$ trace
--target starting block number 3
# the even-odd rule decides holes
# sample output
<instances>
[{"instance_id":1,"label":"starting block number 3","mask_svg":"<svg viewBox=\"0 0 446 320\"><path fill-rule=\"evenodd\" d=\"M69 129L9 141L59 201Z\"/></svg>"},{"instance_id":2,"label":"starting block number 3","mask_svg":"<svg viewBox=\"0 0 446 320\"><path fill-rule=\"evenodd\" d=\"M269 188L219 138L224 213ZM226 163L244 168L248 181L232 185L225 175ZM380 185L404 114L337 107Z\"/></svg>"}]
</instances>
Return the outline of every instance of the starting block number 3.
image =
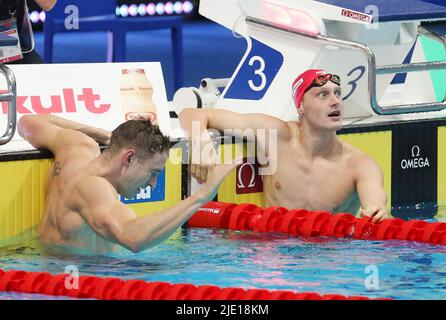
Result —
<instances>
[{"instance_id":1,"label":"starting block number 3","mask_svg":"<svg viewBox=\"0 0 446 320\"><path fill-rule=\"evenodd\" d=\"M248 83L250 88L254 91L261 91L265 89L267 82L267 78L264 72L265 70L265 62L263 58L259 56L254 56L248 61L249 66L253 66L255 62L259 62L259 68L254 71L254 74L259 76L260 78L260 83L258 86L254 84L254 80L249 80Z\"/></svg>"},{"instance_id":2,"label":"starting block number 3","mask_svg":"<svg viewBox=\"0 0 446 320\"><path fill-rule=\"evenodd\" d=\"M259 100L263 98L280 69L283 64L284 59L282 54L278 51L254 39L250 38L251 44L251 49L248 54L231 84L226 93L224 98L234 99L255 100ZM346 100L354 94L357 88L358 83L365 73L366 69L364 66L357 66L350 71L347 75L348 85L349 87L348 92L343 99Z\"/></svg>"},{"instance_id":3,"label":"starting block number 3","mask_svg":"<svg viewBox=\"0 0 446 320\"><path fill-rule=\"evenodd\" d=\"M364 76L366 69L364 66L358 66L354 68L347 74L347 75L349 82L347 83L350 87L348 94L347 93L343 99L343 100L347 100L350 96L352 96L357 88L357 84L360 79ZM350 78L353 77L352 79Z\"/></svg>"},{"instance_id":4,"label":"starting block number 3","mask_svg":"<svg viewBox=\"0 0 446 320\"><path fill-rule=\"evenodd\" d=\"M235 99L256 100L261 100L268 90L272 82L278 73L283 63L283 55L278 51L256 40L251 38L251 49L226 93L225 98Z\"/></svg>"}]
</instances>

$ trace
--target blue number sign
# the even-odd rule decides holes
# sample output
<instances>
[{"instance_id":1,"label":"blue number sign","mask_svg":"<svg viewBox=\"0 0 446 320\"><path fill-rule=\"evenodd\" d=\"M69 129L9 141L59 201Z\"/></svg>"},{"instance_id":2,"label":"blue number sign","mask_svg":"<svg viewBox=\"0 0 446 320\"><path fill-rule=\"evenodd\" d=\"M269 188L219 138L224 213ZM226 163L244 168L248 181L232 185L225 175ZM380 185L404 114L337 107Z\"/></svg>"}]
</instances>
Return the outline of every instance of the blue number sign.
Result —
<instances>
[{"instance_id":1,"label":"blue number sign","mask_svg":"<svg viewBox=\"0 0 446 320\"><path fill-rule=\"evenodd\" d=\"M354 68L346 75L349 76L350 76L357 71L359 71L359 74L358 72L357 77L347 83L351 86L350 92L343 98L343 100L347 100L355 91L357 87L357 82L362 78L365 73L365 69L366 70L364 66L358 66Z\"/></svg>"},{"instance_id":2,"label":"blue number sign","mask_svg":"<svg viewBox=\"0 0 446 320\"><path fill-rule=\"evenodd\" d=\"M251 39L252 45L251 49L243 64L225 95L225 98L235 99L258 100L262 99L283 64L283 55L278 51L254 39Z\"/></svg>"}]
</instances>

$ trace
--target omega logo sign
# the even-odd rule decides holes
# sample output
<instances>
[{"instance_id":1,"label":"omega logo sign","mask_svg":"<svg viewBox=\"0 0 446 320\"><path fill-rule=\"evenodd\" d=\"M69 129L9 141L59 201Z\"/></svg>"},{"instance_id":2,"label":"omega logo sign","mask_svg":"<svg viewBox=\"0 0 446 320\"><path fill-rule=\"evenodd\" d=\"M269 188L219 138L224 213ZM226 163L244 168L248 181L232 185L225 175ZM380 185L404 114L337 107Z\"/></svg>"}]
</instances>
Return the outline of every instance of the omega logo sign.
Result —
<instances>
[{"instance_id":1,"label":"omega logo sign","mask_svg":"<svg viewBox=\"0 0 446 320\"><path fill-rule=\"evenodd\" d=\"M255 169L253 164L249 163L243 163L240 167L238 171L237 180L237 187L240 188L244 188L248 187L248 188L256 186L255 185ZM243 171L245 166L248 166L250 171L250 177L251 177L248 185L246 187L244 183L243 184L242 173Z\"/></svg>"},{"instance_id":2,"label":"omega logo sign","mask_svg":"<svg viewBox=\"0 0 446 320\"><path fill-rule=\"evenodd\" d=\"M254 161L249 161L245 158L242 164L237 167L236 174L236 179L235 184L236 194L240 194L257 193L263 191L263 177L258 174L258 164L252 162Z\"/></svg>"},{"instance_id":3,"label":"omega logo sign","mask_svg":"<svg viewBox=\"0 0 446 320\"><path fill-rule=\"evenodd\" d=\"M422 168L426 167L430 167L429 160L426 156L425 158L419 155L421 155L421 150L419 146L418 145L414 145L411 150L411 158L409 159L402 159L401 162L401 167L403 170L412 169Z\"/></svg>"}]
</instances>

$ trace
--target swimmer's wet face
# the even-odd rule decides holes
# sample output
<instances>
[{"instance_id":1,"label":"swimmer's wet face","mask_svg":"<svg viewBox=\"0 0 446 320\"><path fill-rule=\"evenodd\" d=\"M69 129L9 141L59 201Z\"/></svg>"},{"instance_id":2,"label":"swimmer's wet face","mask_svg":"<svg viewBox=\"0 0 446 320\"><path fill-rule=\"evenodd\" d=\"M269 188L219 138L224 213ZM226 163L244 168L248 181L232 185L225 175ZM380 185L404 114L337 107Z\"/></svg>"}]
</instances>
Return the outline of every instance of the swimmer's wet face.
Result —
<instances>
[{"instance_id":1,"label":"swimmer's wet face","mask_svg":"<svg viewBox=\"0 0 446 320\"><path fill-rule=\"evenodd\" d=\"M168 152L155 153L149 157L138 157L134 152L134 150L128 150L123 154L125 164L123 168L123 171L118 184L118 193L129 199L134 198L140 191L148 186L155 187L159 173L163 170L168 157Z\"/></svg>"},{"instance_id":2,"label":"swimmer's wet face","mask_svg":"<svg viewBox=\"0 0 446 320\"><path fill-rule=\"evenodd\" d=\"M116 165L119 166L119 173L116 179L116 186L118 193L127 198L133 198L140 192L140 188L145 188L149 185L155 188L157 175L163 170L166 161L168 157L170 146L170 141L168 137L162 134L159 127L146 120L130 120L117 127L112 133L108 149L103 152L111 158L116 158Z\"/></svg>"},{"instance_id":3,"label":"swimmer's wet face","mask_svg":"<svg viewBox=\"0 0 446 320\"><path fill-rule=\"evenodd\" d=\"M342 126L343 104L340 86L331 81L327 81L323 86L313 86L306 92L302 100L299 112L301 115L301 119L305 119L311 126L320 130L339 130Z\"/></svg>"}]
</instances>

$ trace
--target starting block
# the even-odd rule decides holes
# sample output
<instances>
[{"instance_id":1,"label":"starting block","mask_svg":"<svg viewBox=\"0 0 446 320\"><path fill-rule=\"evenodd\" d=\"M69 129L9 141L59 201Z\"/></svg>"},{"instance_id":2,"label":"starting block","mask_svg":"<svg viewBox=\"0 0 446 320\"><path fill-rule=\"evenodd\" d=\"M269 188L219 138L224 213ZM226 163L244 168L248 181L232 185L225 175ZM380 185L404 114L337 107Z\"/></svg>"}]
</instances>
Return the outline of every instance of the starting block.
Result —
<instances>
[{"instance_id":1,"label":"starting block","mask_svg":"<svg viewBox=\"0 0 446 320\"><path fill-rule=\"evenodd\" d=\"M319 68L341 76L343 96L345 107L344 124L373 119L398 121L408 119L446 117L446 101L436 101L433 83L428 71L446 69L446 61L427 62L419 36L425 36L440 42L446 47L446 4L438 0L412 0L409 5L403 0L386 1L382 0L224 0L202 0L200 4L200 14L232 30L236 36L245 37L247 44L247 50L231 78L227 79L222 92L213 91L209 100L209 90L195 90L194 95L204 94L200 101L213 101L202 106L220 108L245 113L264 113L287 120L297 120L297 115L291 96L291 84L297 75L307 69Z\"/></svg>"}]
</instances>

